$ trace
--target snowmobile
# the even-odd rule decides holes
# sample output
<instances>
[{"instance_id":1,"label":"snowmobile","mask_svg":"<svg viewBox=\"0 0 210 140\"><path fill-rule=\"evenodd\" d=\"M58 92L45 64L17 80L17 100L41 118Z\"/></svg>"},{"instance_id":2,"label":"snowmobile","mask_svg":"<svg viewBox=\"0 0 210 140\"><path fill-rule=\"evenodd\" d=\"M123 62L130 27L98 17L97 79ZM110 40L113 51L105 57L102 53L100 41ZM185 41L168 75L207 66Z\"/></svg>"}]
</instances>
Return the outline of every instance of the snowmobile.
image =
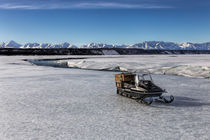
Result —
<instances>
[{"instance_id":1,"label":"snowmobile","mask_svg":"<svg viewBox=\"0 0 210 140\"><path fill-rule=\"evenodd\" d=\"M166 99L162 94L168 92L164 89L163 89L156 85L154 83L150 73L147 73L140 75L132 73L120 73L122 74L117 74L115 75L115 79L117 90L117 94L128 97L129 98L135 99L137 102L142 103L148 105L152 104L153 100L154 97L156 101L159 101L165 103L169 103L173 102L174 98L171 94L170 99Z\"/></svg>"}]
</instances>

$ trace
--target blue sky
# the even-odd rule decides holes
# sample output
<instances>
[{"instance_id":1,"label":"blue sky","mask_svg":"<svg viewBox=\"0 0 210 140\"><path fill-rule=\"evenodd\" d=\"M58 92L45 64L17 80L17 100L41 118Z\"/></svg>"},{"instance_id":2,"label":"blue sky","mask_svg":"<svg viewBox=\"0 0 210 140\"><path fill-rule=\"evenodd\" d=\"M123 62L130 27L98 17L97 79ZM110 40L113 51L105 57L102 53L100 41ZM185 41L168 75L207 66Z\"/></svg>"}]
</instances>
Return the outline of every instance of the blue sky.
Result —
<instances>
[{"instance_id":1,"label":"blue sky","mask_svg":"<svg viewBox=\"0 0 210 140\"><path fill-rule=\"evenodd\" d=\"M80 45L93 42L113 44L131 44L146 41L150 41L154 40L161 41L186 42L205 42L210 41L210 0L126 0L46 0L0 0L0 42L5 41L14 40L20 43L35 42L41 43L45 42L52 43L69 42L73 44Z\"/></svg>"}]
</instances>

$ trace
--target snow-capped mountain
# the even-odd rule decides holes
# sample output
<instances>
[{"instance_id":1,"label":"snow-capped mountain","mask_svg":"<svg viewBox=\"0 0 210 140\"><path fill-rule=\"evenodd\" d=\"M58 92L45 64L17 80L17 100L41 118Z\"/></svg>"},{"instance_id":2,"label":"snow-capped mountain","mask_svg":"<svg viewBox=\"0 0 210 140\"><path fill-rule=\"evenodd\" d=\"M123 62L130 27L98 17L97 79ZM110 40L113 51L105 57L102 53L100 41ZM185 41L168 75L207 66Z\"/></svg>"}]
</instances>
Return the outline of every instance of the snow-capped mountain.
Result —
<instances>
[{"instance_id":1,"label":"snow-capped mountain","mask_svg":"<svg viewBox=\"0 0 210 140\"><path fill-rule=\"evenodd\" d=\"M166 42L162 41L146 41L144 42L131 45L117 45L98 43L92 43L85 45L80 46L80 48L136 48L148 50L154 49L152 50L210 50L210 42L202 43L189 43L191 42L183 43ZM19 44L14 41L9 41L11 42L4 43L0 43L0 48L77 48L77 46L71 44L66 42L64 43L56 44L44 43L38 44L40 43L28 43L24 45Z\"/></svg>"},{"instance_id":2,"label":"snow-capped mountain","mask_svg":"<svg viewBox=\"0 0 210 140\"><path fill-rule=\"evenodd\" d=\"M179 46L183 49L190 50L210 50L210 42L205 42L207 43L183 43Z\"/></svg>"},{"instance_id":3,"label":"snow-capped mountain","mask_svg":"<svg viewBox=\"0 0 210 140\"><path fill-rule=\"evenodd\" d=\"M1 43L0 44L0 48L77 48L77 46L67 43L67 42L59 44L42 43L41 44L37 43L27 43L24 45L19 44L14 41L9 41L11 42L3 43L5 42Z\"/></svg>"},{"instance_id":4,"label":"snow-capped mountain","mask_svg":"<svg viewBox=\"0 0 210 140\"><path fill-rule=\"evenodd\" d=\"M154 41L146 41L142 43L138 43L133 45L111 45L100 43L93 43L86 45L81 46L81 48L136 48L148 50L154 49L157 50L161 49L162 50L210 50L210 42L204 43L180 43L182 44L172 42Z\"/></svg>"},{"instance_id":5,"label":"snow-capped mountain","mask_svg":"<svg viewBox=\"0 0 210 140\"><path fill-rule=\"evenodd\" d=\"M77 46L70 44L66 42L65 43L57 44L44 43L38 44L40 43L28 43L23 46L20 47L23 48L77 48Z\"/></svg>"},{"instance_id":6,"label":"snow-capped mountain","mask_svg":"<svg viewBox=\"0 0 210 140\"><path fill-rule=\"evenodd\" d=\"M179 44L171 42L155 41L146 41L146 42L135 44L130 46L130 48L134 48L149 49L162 49L173 50L177 50L181 49Z\"/></svg>"},{"instance_id":7,"label":"snow-capped mountain","mask_svg":"<svg viewBox=\"0 0 210 140\"><path fill-rule=\"evenodd\" d=\"M99 43L91 43L87 45L82 45L81 48L125 48L128 46L126 45L114 45Z\"/></svg>"},{"instance_id":8,"label":"snow-capped mountain","mask_svg":"<svg viewBox=\"0 0 210 140\"><path fill-rule=\"evenodd\" d=\"M0 48L20 48L22 45L15 42L15 41L12 40L6 43L4 43L4 42L0 44Z\"/></svg>"}]
</instances>

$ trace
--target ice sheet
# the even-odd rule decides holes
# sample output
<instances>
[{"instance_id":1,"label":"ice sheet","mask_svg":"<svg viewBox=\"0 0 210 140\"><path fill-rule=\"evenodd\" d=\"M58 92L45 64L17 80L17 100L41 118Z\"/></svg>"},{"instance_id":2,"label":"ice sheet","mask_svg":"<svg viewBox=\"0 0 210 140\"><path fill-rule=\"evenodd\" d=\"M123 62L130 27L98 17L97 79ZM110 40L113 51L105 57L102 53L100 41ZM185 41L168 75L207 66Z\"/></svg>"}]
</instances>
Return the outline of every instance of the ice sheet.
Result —
<instances>
[{"instance_id":1,"label":"ice sheet","mask_svg":"<svg viewBox=\"0 0 210 140\"><path fill-rule=\"evenodd\" d=\"M168 105L164 105L159 103L155 103L150 106L145 106L140 104L133 100L117 95L114 79L116 72L92 71L74 69L47 67L33 65L20 59L28 59L49 58L49 56L45 57L35 56L0 56L0 114L0 138L6 140L41 139L60 139L64 140L75 139L143 139L147 140L154 139L168 140L169 139L209 139L210 135L210 83L209 79L187 78L187 77L164 75L153 75L153 78L158 85L166 89L170 94L174 95L175 99L173 103ZM110 58L103 58L103 61L110 61ZM197 60L206 60L205 56ZM95 57L94 61L102 61ZM141 59L147 59L142 57Z\"/></svg>"}]
</instances>

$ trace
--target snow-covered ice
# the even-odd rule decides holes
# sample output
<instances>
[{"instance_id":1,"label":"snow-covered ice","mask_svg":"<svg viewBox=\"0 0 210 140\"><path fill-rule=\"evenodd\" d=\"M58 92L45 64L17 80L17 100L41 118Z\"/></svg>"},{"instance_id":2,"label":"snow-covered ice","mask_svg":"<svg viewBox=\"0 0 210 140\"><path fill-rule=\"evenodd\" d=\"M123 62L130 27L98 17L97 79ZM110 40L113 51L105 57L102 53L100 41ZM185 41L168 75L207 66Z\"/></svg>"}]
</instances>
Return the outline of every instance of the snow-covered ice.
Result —
<instances>
[{"instance_id":1,"label":"snow-covered ice","mask_svg":"<svg viewBox=\"0 0 210 140\"><path fill-rule=\"evenodd\" d=\"M140 104L133 100L117 95L114 79L114 74L118 72L97 71L63 68L40 66L32 65L26 61L22 61L22 59L30 59L64 57L70 56L0 56L0 114L0 138L5 140L10 139L18 140L29 139L60 139L64 140L75 139L143 139L168 139L196 139L210 139L210 80L208 79L168 75L153 75L154 80L160 86L166 89L170 94L174 95L175 99L173 103L167 105L154 102L151 106L147 106ZM180 65L190 63L190 66L200 66L209 67L208 60L210 56L204 55L196 56L178 56L174 57L154 56L144 56L137 58L143 65L143 61L150 57L153 61L148 64L143 66L147 67L154 66L160 66L159 61L169 62L176 64L180 63ZM136 56L124 56L115 59L96 56L92 58L84 60L70 60L78 63L84 61L101 63L105 64L113 60L112 64L116 62L136 60ZM59 62L67 62L63 60ZM134 63L140 63L135 61Z\"/></svg>"},{"instance_id":2,"label":"snow-covered ice","mask_svg":"<svg viewBox=\"0 0 210 140\"><path fill-rule=\"evenodd\" d=\"M73 68L87 69L92 70L104 70L115 71L142 72L149 71L150 73L157 74L163 74L178 75L192 77L206 78L210 78L210 56L208 55L131 55L127 56L117 55L119 56L88 57L88 59L71 60L51 61L38 61L30 60L30 62L38 65L42 65L63 66Z\"/></svg>"}]
</instances>

